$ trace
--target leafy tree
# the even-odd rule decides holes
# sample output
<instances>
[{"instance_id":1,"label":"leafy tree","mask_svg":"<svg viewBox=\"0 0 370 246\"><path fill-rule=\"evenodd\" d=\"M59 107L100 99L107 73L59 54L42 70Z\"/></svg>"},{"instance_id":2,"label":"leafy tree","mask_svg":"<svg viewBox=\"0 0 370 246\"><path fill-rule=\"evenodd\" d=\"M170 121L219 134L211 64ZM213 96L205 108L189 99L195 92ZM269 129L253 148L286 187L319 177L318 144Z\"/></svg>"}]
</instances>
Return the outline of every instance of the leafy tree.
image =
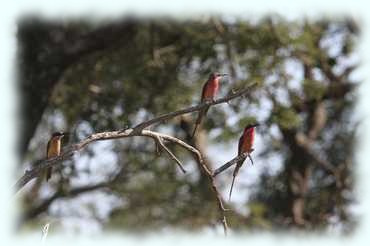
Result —
<instances>
[{"instance_id":1,"label":"leafy tree","mask_svg":"<svg viewBox=\"0 0 370 246\"><path fill-rule=\"evenodd\" d=\"M87 21L44 21L34 17L25 18L19 22L19 87L22 94L22 122L19 149L22 165L20 172L31 161L44 156L44 147L50 132L61 128L69 130L72 134L65 144L79 141L91 133L124 128L163 113L186 107L198 102L203 82L211 71L221 71L229 74L228 82L222 84L221 95L258 81L259 87L246 96L224 105L212 107L195 139L189 138L194 122L194 115L185 115L153 127L154 130L167 132L196 146L206 158L207 165L213 169L224 163L216 163L207 150L221 144L226 154L237 140L246 124L255 120L263 124L257 132L262 141L254 166L244 165L245 172L239 180L248 178L247 170L264 167L257 182L247 188L252 194L238 202L229 204L234 210L227 215L231 229L242 231L253 228L275 229L288 228L318 229L329 225L340 226L345 231L351 230L355 221L349 209L355 200L353 192L353 151L356 123L352 115L357 80L351 75L358 62L354 49L359 29L351 18L334 19L287 21L278 16L252 21L223 16L180 21L166 18L158 19L126 19L97 25ZM196 166L191 156L174 146L169 146L175 154L186 162L187 174L180 173L170 159L156 155L156 145L146 139L134 138L92 145L70 161L66 161L50 182L39 187L29 187L24 196L22 221L24 225L41 222L50 216L62 220L69 214L65 204L78 203L83 211L79 196L94 197L104 193L103 201L108 201L112 195L115 199L103 217L100 207L87 208L106 228L133 230L173 227L196 230L217 225L218 213L207 179ZM219 178L218 185L226 188L226 178Z\"/></svg>"}]
</instances>

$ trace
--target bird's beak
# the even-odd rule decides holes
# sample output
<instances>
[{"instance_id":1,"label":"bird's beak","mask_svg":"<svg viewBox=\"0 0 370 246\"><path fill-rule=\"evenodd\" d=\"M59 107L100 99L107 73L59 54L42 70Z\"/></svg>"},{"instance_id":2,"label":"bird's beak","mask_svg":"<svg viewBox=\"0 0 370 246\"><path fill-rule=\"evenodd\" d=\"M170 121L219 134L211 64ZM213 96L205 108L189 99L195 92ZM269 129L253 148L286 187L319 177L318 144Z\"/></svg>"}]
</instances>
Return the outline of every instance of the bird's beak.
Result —
<instances>
[{"instance_id":1,"label":"bird's beak","mask_svg":"<svg viewBox=\"0 0 370 246\"><path fill-rule=\"evenodd\" d=\"M225 73L226 74L219 74L219 77L221 81L224 81L226 79L222 79L227 76L229 75Z\"/></svg>"},{"instance_id":2,"label":"bird's beak","mask_svg":"<svg viewBox=\"0 0 370 246\"><path fill-rule=\"evenodd\" d=\"M71 133L67 132L63 132L60 138L64 138L63 137L71 135Z\"/></svg>"},{"instance_id":3,"label":"bird's beak","mask_svg":"<svg viewBox=\"0 0 370 246\"><path fill-rule=\"evenodd\" d=\"M259 123L256 123L252 125L252 127L256 127L260 125Z\"/></svg>"}]
</instances>

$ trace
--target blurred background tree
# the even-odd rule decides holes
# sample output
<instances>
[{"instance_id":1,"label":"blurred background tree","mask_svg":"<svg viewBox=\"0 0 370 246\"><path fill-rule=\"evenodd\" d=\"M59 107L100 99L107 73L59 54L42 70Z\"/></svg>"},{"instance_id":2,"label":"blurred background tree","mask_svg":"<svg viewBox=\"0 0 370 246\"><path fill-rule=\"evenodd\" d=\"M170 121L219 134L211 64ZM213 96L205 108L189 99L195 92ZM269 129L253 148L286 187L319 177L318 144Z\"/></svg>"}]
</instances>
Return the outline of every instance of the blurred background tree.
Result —
<instances>
[{"instance_id":1,"label":"blurred background tree","mask_svg":"<svg viewBox=\"0 0 370 246\"><path fill-rule=\"evenodd\" d=\"M21 116L19 146L19 176L35 159L44 158L47 140L52 132L60 129L73 133L63 144L76 142L95 132L119 129L130 126L157 115L198 103L202 86L211 71L228 72L229 78L222 83L220 96L257 81L260 86L245 97L212 108L194 140L189 138L196 115L186 115L153 127L157 131L169 133L196 146L206 158L207 165L213 169L236 156L238 139L246 123L256 120L263 124L258 130L254 165L245 164L234 190L233 201L227 205L234 209L227 214L230 227L237 232L260 228L270 230L294 228L322 230L332 229L342 232L352 231L355 220L355 199L353 189L353 154L356 124L353 111L356 96L355 89L358 82L352 72L357 67L358 55L353 51L359 34L357 24L351 18L289 21L277 16L255 20L224 16L220 18L205 16L192 20L178 20L166 18L150 19L126 18L112 22L81 20L50 21L32 17L23 18L18 25L18 37L19 89L21 94L20 111ZM51 180L37 188L32 181L22 192L21 223L23 228L30 228L50 220L65 230L97 231L113 229L135 230L148 230L173 227L194 230L218 228L218 209L206 180L189 154L177 148L171 148L181 159L186 160L187 175L182 174L168 157L156 155L155 143L142 138L126 139L94 143L55 171ZM231 178L231 169L216 179L226 198Z\"/></svg>"}]
</instances>

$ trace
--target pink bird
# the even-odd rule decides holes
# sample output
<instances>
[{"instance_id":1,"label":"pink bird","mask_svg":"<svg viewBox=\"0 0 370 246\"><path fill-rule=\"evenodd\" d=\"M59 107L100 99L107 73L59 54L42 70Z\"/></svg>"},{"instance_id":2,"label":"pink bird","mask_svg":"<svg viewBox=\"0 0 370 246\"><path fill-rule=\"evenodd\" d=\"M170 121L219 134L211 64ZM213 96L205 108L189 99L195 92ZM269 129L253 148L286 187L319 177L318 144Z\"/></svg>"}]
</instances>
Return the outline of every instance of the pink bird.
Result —
<instances>
[{"instance_id":1,"label":"pink bird","mask_svg":"<svg viewBox=\"0 0 370 246\"><path fill-rule=\"evenodd\" d=\"M202 90L201 101L202 103L206 101L213 100L218 92L219 88L219 83L222 77L227 75L228 74L212 73L211 73L207 81L204 85ZM198 127L202 121L203 118L206 114L209 109L209 105L201 110L200 111L197 118L193 132L191 137L193 138L195 134Z\"/></svg>"},{"instance_id":2,"label":"pink bird","mask_svg":"<svg viewBox=\"0 0 370 246\"><path fill-rule=\"evenodd\" d=\"M245 127L245 128L243 133L239 140L238 149L238 156L244 153L251 153L253 150L252 145L253 147L255 131L255 127L259 125L260 124L250 124ZM233 173L233 177L232 184L230 190L229 196L229 200L230 202L233 187L235 179L238 173L246 158L245 158L237 162L237 163ZM253 165L253 162L250 156L249 157L251 160Z\"/></svg>"}]
</instances>

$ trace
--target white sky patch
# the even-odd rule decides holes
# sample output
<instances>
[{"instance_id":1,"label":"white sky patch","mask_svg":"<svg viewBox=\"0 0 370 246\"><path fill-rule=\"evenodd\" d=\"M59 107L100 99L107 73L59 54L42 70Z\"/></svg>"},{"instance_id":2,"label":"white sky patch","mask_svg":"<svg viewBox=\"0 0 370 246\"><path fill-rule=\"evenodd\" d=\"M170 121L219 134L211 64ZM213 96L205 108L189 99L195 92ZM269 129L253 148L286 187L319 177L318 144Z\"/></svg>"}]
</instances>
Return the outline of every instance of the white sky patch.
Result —
<instances>
[{"instance_id":1,"label":"white sky patch","mask_svg":"<svg viewBox=\"0 0 370 246\"><path fill-rule=\"evenodd\" d=\"M318 81L325 82L325 77L321 70L315 67L315 68L312 69L313 77L314 79Z\"/></svg>"},{"instance_id":2,"label":"white sky patch","mask_svg":"<svg viewBox=\"0 0 370 246\"><path fill-rule=\"evenodd\" d=\"M108 140L106 141L98 141L88 146L93 153L93 156L90 156L81 152L74 157L76 168L78 171L78 177L73 180L73 185L80 185L96 183L101 182L105 180L117 170L118 166L118 159L117 154L112 149L113 146L112 143L113 140Z\"/></svg>"},{"instance_id":3,"label":"white sky patch","mask_svg":"<svg viewBox=\"0 0 370 246\"><path fill-rule=\"evenodd\" d=\"M360 63L360 59L359 54L353 53L351 55L344 57L340 57L338 58L338 62L333 68L333 72L338 75L342 73L346 68L351 66L355 66Z\"/></svg>"},{"instance_id":4,"label":"white sky patch","mask_svg":"<svg viewBox=\"0 0 370 246\"><path fill-rule=\"evenodd\" d=\"M288 87L295 90L300 91L301 89L301 83L304 77L303 70L303 65L295 59L287 59L284 61L284 65L285 71L290 77L290 79L288 81Z\"/></svg>"},{"instance_id":5,"label":"white sky patch","mask_svg":"<svg viewBox=\"0 0 370 246\"><path fill-rule=\"evenodd\" d=\"M80 235L85 236L94 235L97 233L101 233L103 225L98 221L92 218L83 218L83 219L73 216L66 216L59 222L61 222L61 226L65 229L62 231L68 235Z\"/></svg>"},{"instance_id":6,"label":"white sky patch","mask_svg":"<svg viewBox=\"0 0 370 246\"><path fill-rule=\"evenodd\" d=\"M55 217L57 222L61 223L64 231L77 231L82 233L99 232L102 230L102 226L101 221L106 221L108 218L111 211L116 208L122 205L122 200L114 195L113 194L109 194L103 191L95 191L90 193L81 195L74 198L60 199L53 203L49 209L50 214ZM75 223L72 224L68 223L72 218ZM87 220L91 223L86 224Z\"/></svg>"},{"instance_id":7,"label":"white sky patch","mask_svg":"<svg viewBox=\"0 0 370 246\"><path fill-rule=\"evenodd\" d=\"M83 139L89 135L93 134L93 130L91 126L88 122L84 121L80 122L79 123L76 127L75 132L77 139Z\"/></svg>"},{"instance_id":8,"label":"white sky patch","mask_svg":"<svg viewBox=\"0 0 370 246\"><path fill-rule=\"evenodd\" d=\"M264 95L260 97L259 106L260 110L255 114L258 122L262 122L266 121L270 114L273 107L271 100L270 100Z\"/></svg>"},{"instance_id":9,"label":"white sky patch","mask_svg":"<svg viewBox=\"0 0 370 246\"><path fill-rule=\"evenodd\" d=\"M288 107L291 105L290 98L290 97L287 90L281 87L277 87L274 92L275 99L282 105Z\"/></svg>"},{"instance_id":10,"label":"white sky patch","mask_svg":"<svg viewBox=\"0 0 370 246\"><path fill-rule=\"evenodd\" d=\"M335 25L331 25L331 27L329 29L328 35L321 40L320 42L320 46L324 49L326 49L330 57L337 57L341 52L341 48L342 48L345 36L345 33L336 31L335 28L336 28Z\"/></svg>"}]
</instances>

